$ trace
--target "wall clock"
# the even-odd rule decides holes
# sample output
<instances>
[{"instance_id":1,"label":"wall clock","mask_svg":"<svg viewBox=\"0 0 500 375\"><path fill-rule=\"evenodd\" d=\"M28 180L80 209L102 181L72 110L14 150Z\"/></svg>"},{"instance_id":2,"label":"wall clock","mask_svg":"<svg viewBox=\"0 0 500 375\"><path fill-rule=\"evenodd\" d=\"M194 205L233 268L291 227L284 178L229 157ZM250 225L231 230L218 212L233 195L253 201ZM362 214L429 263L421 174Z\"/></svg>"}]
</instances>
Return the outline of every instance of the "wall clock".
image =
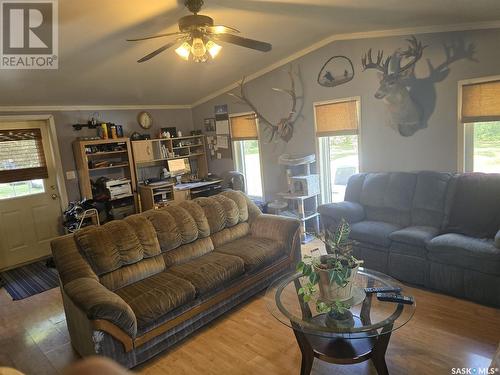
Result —
<instances>
[{"instance_id":1,"label":"wall clock","mask_svg":"<svg viewBox=\"0 0 500 375\"><path fill-rule=\"evenodd\" d=\"M143 111L144 112L140 112L138 116L138 122L142 129L150 129L153 123L153 119L150 113Z\"/></svg>"}]
</instances>

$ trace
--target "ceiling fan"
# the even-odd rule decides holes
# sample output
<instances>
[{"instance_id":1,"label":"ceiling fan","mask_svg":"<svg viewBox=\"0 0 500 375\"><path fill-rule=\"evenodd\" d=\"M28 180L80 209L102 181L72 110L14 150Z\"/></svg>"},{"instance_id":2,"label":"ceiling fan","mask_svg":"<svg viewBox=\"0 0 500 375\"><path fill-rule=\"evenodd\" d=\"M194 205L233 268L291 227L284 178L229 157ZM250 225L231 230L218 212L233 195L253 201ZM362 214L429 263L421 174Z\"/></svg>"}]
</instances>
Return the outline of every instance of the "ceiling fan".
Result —
<instances>
[{"instance_id":1,"label":"ceiling fan","mask_svg":"<svg viewBox=\"0 0 500 375\"><path fill-rule=\"evenodd\" d=\"M172 36L176 36L176 39L162 46L156 50L138 60L139 63L147 61L175 45L179 44L175 51L178 55L186 61L190 59L196 62L205 62L216 57L222 47L215 42L224 42L264 52L268 52L272 49L272 45L268 43L238 36L239 31L231 27L220 25L214 25L213 19L207 16L198 14L204 4L204 0L185 0L184 5L194 14L180 18L178 22L179 32L161 34L135 39L129 39L126 41L139 41Z\"/></svg>"}]
</instances>

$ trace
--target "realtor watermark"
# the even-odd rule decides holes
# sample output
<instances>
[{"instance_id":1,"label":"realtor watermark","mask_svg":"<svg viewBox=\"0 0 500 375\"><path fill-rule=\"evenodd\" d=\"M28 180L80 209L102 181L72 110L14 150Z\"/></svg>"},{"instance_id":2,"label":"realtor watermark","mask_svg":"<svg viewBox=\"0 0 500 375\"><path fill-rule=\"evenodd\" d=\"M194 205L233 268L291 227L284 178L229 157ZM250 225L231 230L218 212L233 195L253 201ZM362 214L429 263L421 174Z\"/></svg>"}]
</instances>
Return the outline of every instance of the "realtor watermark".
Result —
<instances>
[{"instance_id":1,"label":"realtor watermark","mask_svg":"<svg viewBox=\"0 0 500 375\"><path fill-rule=\"evenodd\" d=\"M58 69L58 0L0 0L0 20L1 24L0 33L0 69Z\"/></svg>"},{"instance_id":2,"label":"realtor watermark","mask_svg":"<svg viewBox=\"0 0 500 375\"><path fill-rule=\"evenodd\" d=\"M452 368L451 370L451 374L470 375L495 375L500 374L499 368L495 367L465 367L463 368Z\"/></svg>"}]
</instances>

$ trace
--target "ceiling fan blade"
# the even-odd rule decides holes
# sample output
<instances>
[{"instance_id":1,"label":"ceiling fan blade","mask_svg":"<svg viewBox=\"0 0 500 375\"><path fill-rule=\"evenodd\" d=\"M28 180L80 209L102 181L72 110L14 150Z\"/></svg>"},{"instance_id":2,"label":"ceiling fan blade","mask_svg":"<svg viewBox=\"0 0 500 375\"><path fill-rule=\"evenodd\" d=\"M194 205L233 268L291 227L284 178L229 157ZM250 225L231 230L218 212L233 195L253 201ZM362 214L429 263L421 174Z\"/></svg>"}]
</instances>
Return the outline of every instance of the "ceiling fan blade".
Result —
<instances>
[{"instance_id":1,"label":"ceiling fan blade","mask_svg":"<svg viewBox=\"0 0 500 375\"><path fill-rule=\"evenodd\" d=\"M240 33L240 31L232 27L221 25L215 25L206 28L208 32L215 34L228 33Z\"/></svg>"},{"instance_id":2,"label":"ceiling fan blade","mask_svg":"<svg viewBox=\"0 0 500 375\"><path fill-rule=\"evenodd\" d=\"M177 41L175 41L166 44L149 54L138 60L137 62L140 63L147 61L161 53L177 43Z\"/></svg>"},{"instance_id":3,"label":"ceiling fan blade","mask_svg":"<svg viewBox=\"0 0 500 375\"><path fill-rule=\"evenodd\" d=\"M272 45L268 43L251 39L245 38L231 34L217 34L213 36L218 40L229 43L252 49L257 50L264 52L268 52L272 49Z\"/></svg>"},{"instance_id":4,"label":"ceiling fan blade","mask_svg":"<svg viewBox=\"0 0 500 375\"><path fill-rule=\"evenodd\" d=\"M140 41L152 39L164 37L183 34L185 33L179 32L173 32L175 33L170 33L160 34L152 36L144 37L140 38L128 39L125 41Z\"/></svg>"}]
</instances>

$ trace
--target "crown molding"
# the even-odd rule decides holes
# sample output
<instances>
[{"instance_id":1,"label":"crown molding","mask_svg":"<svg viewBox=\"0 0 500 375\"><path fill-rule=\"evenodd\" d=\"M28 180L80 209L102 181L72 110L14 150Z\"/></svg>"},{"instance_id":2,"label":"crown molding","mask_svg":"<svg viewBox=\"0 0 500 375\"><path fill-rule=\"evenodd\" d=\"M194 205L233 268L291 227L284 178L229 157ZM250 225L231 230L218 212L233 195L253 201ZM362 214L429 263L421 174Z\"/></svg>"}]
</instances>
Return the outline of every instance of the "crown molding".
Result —
<instances>
[{"instance_id":1,"label":"crown molding","mask_svg":"<svg viewBox=\"0 0 500 375\"><path fill-rule=\"evenodd\" d=\"M256 72L245 77L245 82L251 81L295 60L321 48L333 42L337 41L363 39L400 36L414 34L423 34L478 30L495 29L500 28L500 20L494 21L445 25L424 26L418 27L393 29L341 34L334 34L312 45L274 63ZM238 81L218 90L213 93L198 100L191 105L192 109L200 105L238 87L240 81Z\"/></svg>"},{"instance_id":2,"label":"crown molding","mask_svg":"<svg viewBox=\"0 0 500 375\"><path fill-rule=\"evenodd\" d=\"M0 112L40 112L63 111L96 111L119 110L162 110L185 109L191 109L192 105L93 105L65 105L61 106L0 106Z\"/></svg>"}]
</instances>

